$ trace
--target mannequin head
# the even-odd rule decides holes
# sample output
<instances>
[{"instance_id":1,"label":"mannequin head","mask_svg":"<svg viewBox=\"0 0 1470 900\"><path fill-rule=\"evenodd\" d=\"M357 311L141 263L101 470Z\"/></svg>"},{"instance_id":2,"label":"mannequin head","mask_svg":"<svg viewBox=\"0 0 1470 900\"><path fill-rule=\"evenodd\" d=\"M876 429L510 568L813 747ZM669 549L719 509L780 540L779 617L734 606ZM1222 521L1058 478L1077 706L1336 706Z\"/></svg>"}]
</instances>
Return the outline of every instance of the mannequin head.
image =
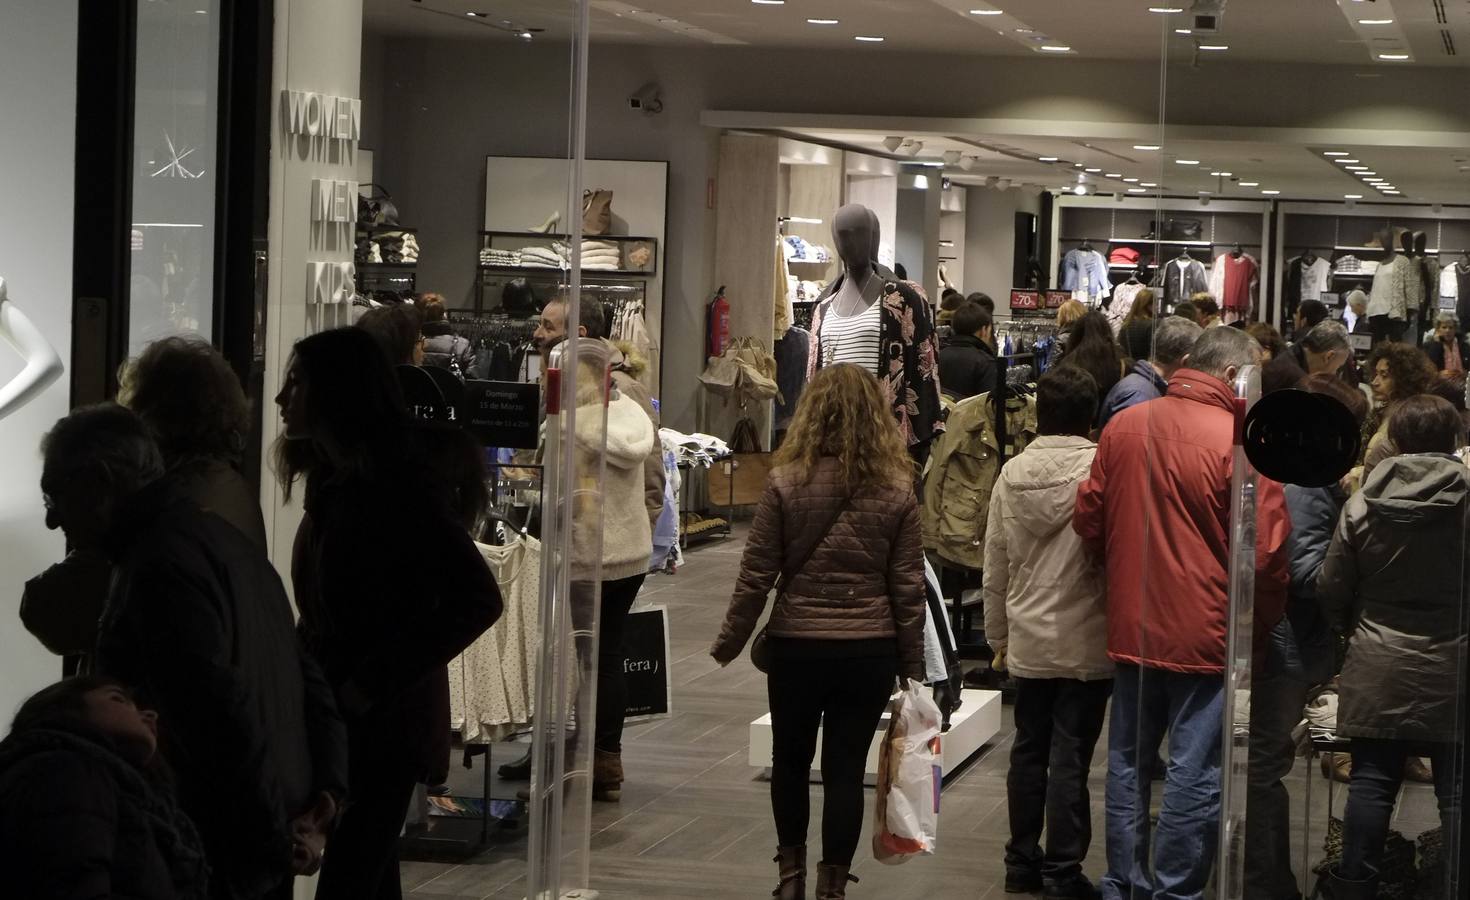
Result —
<instances>
[{"instance_id":1,"label":"mannequin head","mask_svg":"<svg viewBox=\"0 0 1470 900\"><path fill-rule=\"evenodd\" d=\"M879 219L875 211L868 208L867 213L871 228L871 259L876 262L879 258L881 239L881 227Z\"/></svg>"},{"instance_id":2,"label":"mannequin head","mask_svg":"<svg viewBox=\"0 0 1470 900\"><path fill-rule=\"evenodd\" d=\"M1406 230L1399 234L1399 246L1406 255L1413 256L1415 251L1414 236L1412 232Z\"/></svg>"},{"instance_id":3,"label":"mannequin head","mask_svg":"<svg viewBox=\"0 0 1470 900\"><path fill-rule=\"evenodd\" d=\"M833 222L833 236L837 251L847 273L855 278L866 276L871 269L875 258L878 239L875 213L860 204L850 204L838 209Z\"/></svg>"},{"instance_id":4,"label":"mannequin head","mask_svg":"<svg viewBox=\"0 0 1470 900\"><path fill-rule=\"evenodd\" d=\"M1427 233L1422 231L1417 231L1413 233L1413 244L1416 255L1425 255L1427 248Z\"/></svg>"}]
</instances>

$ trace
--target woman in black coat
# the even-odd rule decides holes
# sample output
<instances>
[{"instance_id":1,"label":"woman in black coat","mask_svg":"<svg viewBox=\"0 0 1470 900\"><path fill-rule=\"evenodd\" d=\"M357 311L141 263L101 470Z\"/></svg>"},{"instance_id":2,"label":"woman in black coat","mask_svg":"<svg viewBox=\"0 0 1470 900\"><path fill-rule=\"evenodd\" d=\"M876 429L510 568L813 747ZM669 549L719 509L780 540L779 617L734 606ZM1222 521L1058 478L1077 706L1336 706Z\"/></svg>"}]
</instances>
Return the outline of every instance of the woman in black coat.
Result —
<instances>
[{"instance_id":1,"label":"woman in black coat","mask_svg":"<svg viewBox=\"0 0 1470 900\"><path fill-rule=\"evenodd\" d=\"M150 771L157 745L155 713L139 710L121 685L109 679L88 677L66 680L43 690L22 704L9 735L0 745L0 866L6 885L4 895L36 900L87 900L122 897L132 900L205 900L209 873L200 839L188 817L178 809L156 770Z\"/></svg>"},{"instance_id":2,"label":"woman in black coat","mask_svg":"<svg viewBox=\"0 0 1470 900\"><path fill-rule=\"evenodd\" d=\"M483 482L463 456L447 458L442 448L462 436L411 424L391 365L373 340L359 329L345 327L308 336L297 344L278 402L283 416L282 439L277 446L277 473L288 496L295 480L305 478L305 516L296 537L292 568L302 636L332 684L349 730L349 803L324 857L318 900L378 900L401 897L396 842L415 783L441 780L447 772L448 708L447 664L497 620L503 608L500 592L466 529L485 500ZM445 480L446 468L463 476L463 482Z\"/></svg>"}]
</instances>

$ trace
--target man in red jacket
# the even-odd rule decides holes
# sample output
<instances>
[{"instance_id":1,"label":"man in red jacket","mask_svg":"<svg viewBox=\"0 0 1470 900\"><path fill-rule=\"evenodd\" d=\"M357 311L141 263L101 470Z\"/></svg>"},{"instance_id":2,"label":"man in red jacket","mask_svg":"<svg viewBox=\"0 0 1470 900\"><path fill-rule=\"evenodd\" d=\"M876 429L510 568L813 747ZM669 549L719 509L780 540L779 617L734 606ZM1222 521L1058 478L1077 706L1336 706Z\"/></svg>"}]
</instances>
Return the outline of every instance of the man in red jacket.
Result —
<instances>
[{"instance_id":1,"label":"man in red jacket","mask_svg":"<svg viewBox=\"0 0 1470 900\"><path fill-rule=\"evenodd\" d=\"M1189 364L1170 379L1166 396L1119 412L1103 432L1089 478L1080 485L1073 525L1080 536L1104 553L1107 573L1108 648L1117 668L1109 735L1109 770L1105 796L1108 872L1101 885L1106 900L1145 896L1180 900L1203 897L1215 856L1220 814L1222 738L1229 607L1230 492L1235 432L1234 378L1242 367L1261 363L1260 345L1241 330L1207 328L1189 355ZM1282 617L1288 580L1286 542L1290 527L1281 486L1261 477L1257 490L1257 566L1254 623L1258 633L1268 631ZM1155 758L1166 731L1169 737L1169 762L1150 863L1149 842L1150 783L1139 768Z\"/></svg>"}]
</instances>

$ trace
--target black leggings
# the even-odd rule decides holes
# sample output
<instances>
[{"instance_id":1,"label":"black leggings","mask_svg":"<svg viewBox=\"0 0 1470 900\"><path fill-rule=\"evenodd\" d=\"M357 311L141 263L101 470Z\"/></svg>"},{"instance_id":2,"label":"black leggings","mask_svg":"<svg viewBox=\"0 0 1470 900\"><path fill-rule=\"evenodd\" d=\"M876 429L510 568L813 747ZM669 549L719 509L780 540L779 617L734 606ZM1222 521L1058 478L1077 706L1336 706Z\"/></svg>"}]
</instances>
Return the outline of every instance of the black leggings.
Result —
<instances>
[{"instance_id":1,"label":"black leggings","mask_svg":"<svg viewBox=\"0 0 1470 900\"><path fill-rule=\"evenodd\" d=\"M1459 748L1453 743L1435 743L1419 745L1404 741L1354 738L1351 746L1352 770L1344 821L1343 848L1340 872L1344 878L1361 880L1376 876L1383 855L1391 818L1403 780L1407 758L1422 751L1429 755L1440 814L1447 875L1459 861L1457 852L1460 828L1461 788L1459 773ZM1459 896L1451 885L1443 896Z\"/></svg>"},{"instance_id":2,"label":"black leggings","mask_svg":"<svg viewBox=\"0 0 1470 900\"><path fill-rule=\"evenodd\" d=\"M602 583L599 625L599 647L597 660L598 680L595 719L595 750L620 754L627 699L624 634L630 610L645 579L645 573L628 578Z\"/></svg>"},{"instance_id":3,"label":"black leggings","mask_svg":"<svg viewBox=\"0 0 1470 900\"><path fill-rule=\"evenodd\" d=\"M821 770L823 783L822 862L834 865L850 865L857 848L864 818L864 769L868 752L897 677L897 657L834 659L782 658L777 654L768 677L768 691L772 722L773 752L770 794L780 846L805 845L809 820L809 779L820 725L822 740Z\"/></svg>"}]
</instances>

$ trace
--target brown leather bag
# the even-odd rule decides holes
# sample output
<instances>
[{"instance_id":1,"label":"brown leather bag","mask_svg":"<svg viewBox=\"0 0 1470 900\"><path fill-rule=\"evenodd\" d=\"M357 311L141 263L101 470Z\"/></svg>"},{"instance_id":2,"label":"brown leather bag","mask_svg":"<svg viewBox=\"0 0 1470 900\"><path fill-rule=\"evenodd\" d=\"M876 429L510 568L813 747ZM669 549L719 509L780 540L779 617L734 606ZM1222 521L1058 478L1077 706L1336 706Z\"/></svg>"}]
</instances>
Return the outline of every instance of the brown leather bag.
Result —
<instances>
[{"instance_id":1,"label":"brown leather bag","mask_svg":"<svg viewBox=\"0 0 1470 900\"><path fill-rule=\"evenodd\" d=\"M598 236L607 234L611 224L611 204L614 192L610 190L599 189L584 191L583 210L583 235L588 236Z\"/></svg>"}]
</instances>

